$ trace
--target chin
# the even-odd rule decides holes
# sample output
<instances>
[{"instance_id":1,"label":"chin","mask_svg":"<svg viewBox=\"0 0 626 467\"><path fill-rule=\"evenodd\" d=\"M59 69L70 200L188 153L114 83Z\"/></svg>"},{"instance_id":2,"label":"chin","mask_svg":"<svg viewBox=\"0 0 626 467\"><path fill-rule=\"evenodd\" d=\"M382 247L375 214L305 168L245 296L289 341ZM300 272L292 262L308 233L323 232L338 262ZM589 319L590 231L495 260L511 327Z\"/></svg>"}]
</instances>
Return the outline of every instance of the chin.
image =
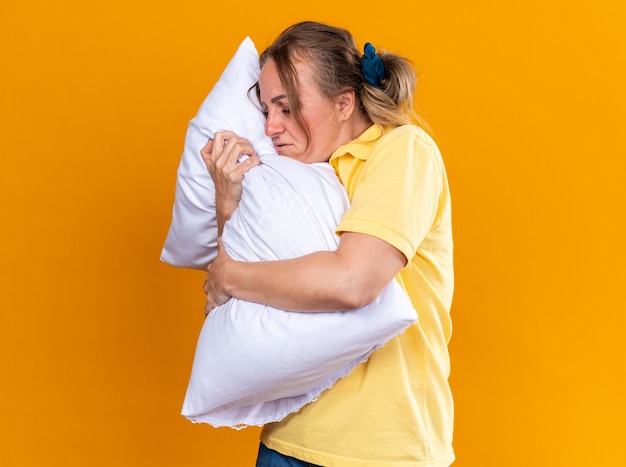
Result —
<instances>
[{"instance_id":1,"label":"chin","mask_svg":"<svg viewBox=\"0 0 626 467\"><path fill-rule=\"evenodd\" d=\"M297 160L301 160L301 162L303 158L303 154L299 152L293 150L293 148L288 146L283 146L279 148L275 148L276 150L278 155L286 157Z\"/></svg>"}]
</instances>

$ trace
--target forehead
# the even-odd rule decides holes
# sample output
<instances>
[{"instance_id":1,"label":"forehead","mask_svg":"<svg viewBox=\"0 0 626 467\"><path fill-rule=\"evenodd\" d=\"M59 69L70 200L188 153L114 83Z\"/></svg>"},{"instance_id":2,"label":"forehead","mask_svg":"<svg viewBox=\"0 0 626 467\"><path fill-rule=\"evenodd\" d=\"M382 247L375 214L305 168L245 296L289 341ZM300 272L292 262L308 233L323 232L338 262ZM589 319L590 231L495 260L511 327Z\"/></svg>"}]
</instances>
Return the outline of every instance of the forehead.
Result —
<instances>
[{"instance_id":1,"label":"forehead","mask_svg":"<svg viewBox=\"0 0 626 467\"><path fill-rule=\"evenodd\" d=\"M270 59L264 65L260 72L259 79L259 86L262 94L266 89L268 90L271 88L282 87L282 83L278 74L277 66L274 61Z\"/></svg>"},{"instance_id":2,"label":"forehead","mask_svg":"<svg viewBox=\"0 0 626 467\"><path fill-rule=\"evenodd\" d=\"M284 87L279 75L277 66L273 59L268 59L261 70L259 78L259 89L263 101L270 100L281 94L285 94ZM296 74L296 78L297 82L293 83L296 91L301 99L311 94L318 95L318 86L314 78L311 65L307 61L298 60L293 62Z\"/></svg>"}]
</instances>

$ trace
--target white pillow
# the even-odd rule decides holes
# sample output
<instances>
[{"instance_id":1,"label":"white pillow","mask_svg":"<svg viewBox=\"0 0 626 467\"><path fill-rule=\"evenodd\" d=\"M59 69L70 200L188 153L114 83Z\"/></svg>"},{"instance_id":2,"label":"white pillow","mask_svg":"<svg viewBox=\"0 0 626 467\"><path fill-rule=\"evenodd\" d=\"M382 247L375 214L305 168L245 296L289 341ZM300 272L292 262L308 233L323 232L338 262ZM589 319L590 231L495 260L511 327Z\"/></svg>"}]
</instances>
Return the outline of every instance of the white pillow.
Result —
<instances>
[{"instance_id":1,"label":"white pillow","mask_svg":"<svg viewBox=\"0 0 626 467\"><path fill-rule=\"evenodd\" d=\"M161 255L161 260L175 266L205 270L217 253L217 226L214 200L215 192L212 180L199 152L216 131L230 130L249 139L260 157L267 153L275 153L271 141L264 133L264 118L257 105L255 92L248 93L249 88L257 82L259 73L259 61L257 51L251 39L246 37L201 106L197 114L189 123L185 141L184 150L178 169L175 197L171 223Z\"/></svg>"},{"instance_id":2,"label":"white pillow","mask_svg":"<svg viewBox=\"0 0 626 467\"><path fill-rule=\"evenodd\" d=\"M199 339L182 413L191 420L219 426L241 427L277 421L315 399L390 339L403 331L416 320L416 314L406 294L394 279L374 303L355 311L308 313L289 312L259 304L233 299L212 311L205 321ZM297 257L321 250L335 250L339 244L335 229L349 204L347 195L333 169L328 163L306 164L279 155L265 155L260 165L249 171L244 178L241 203L225 226L222 239L226 250L234 259L245 261L260 261Z\"/></svg>"},{"instance_id":3,"label":"white pillow","mask_svg":"<svg viewBox=\"0 0 626 467\"><path fill-rule=\"evenodd\" d=\"M313 251L335 249L338 241L334 231L348 205L348 197L329 164L305 164L276 155L270 140L264 133L264 118L247 92L259 75L258 54L251 40L246 37L190 124L178 172L173 217L161 258L165 262L176 266L204 269L216 254L216 225L213 182L200 155L201 149L217 130L232 130L251 141L263 163L246 174L241 203L225 227L223 235L224 246L233 258L250 261L267 260L298 256ZM233 299L210 313L200 334L182 413L191 420L232 427L263 424L278 420L302 407L370 356L372 352L415 321L417 315L397 282L393 281L374 304L359 310L340 313L294 313Z\"/></svg>"}]
</instances>

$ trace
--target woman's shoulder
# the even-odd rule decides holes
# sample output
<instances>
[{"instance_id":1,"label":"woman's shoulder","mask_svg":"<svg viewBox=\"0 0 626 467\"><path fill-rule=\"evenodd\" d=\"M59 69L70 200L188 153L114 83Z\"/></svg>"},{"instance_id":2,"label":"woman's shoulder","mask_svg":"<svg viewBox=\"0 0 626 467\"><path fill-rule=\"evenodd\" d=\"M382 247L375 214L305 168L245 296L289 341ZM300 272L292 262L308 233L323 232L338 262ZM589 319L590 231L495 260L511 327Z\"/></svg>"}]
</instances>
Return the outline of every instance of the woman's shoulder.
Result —
<instances>
[{"instance_id":1,"label":"woman's shoulder","mask_svg":"<svg viewBox=\"0 0 626 467\"><path fill-rule=\"evenodd\" d=\"M430 134L420 126L412 124L409 124L396 127L384 127L383 132L382 139L408 138L409 139L418 139L436 146L436 144Z\"/></svg>"},{"instance_id":2,"label":"woman's shoulder","mask_svg":"<svg viewBox=\"0 0 626 467\"><path fill-rule=\"evenodd\" d=\"M380 147L395 147L400 146L418 148L423 148L420 152L424 151L440 157L440 153L437 144L431 135L426 130L416 125L410 124L396 127L384 127L382 136L379 141Z\"/></svg>"}]
</instances>

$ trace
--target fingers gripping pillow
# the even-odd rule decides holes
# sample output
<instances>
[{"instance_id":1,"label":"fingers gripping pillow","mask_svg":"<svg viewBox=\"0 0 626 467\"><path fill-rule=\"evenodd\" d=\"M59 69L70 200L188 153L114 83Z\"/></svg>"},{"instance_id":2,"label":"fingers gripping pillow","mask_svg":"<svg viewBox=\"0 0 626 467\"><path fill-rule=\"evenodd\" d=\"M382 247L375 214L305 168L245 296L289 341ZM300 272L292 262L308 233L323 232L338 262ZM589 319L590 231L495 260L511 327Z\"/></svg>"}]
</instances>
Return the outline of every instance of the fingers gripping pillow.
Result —
<instances>
[{"instance_id":1,"label":"fingers gripping pillow","mask_svg":"<svg viewBox=\"0 0 626 467\"><path fill-rule=\"evenodd\" d=\"M381 346L415 321L417 315L397 282L393 281L372 305L350 312L316 313L295 313L233 299L210 313L200 333L182 412L189 419L214 425L237 427L263 424L279 420L312 401ZM234 259L249 261L269 260L293 257L320 250L335 250L339 241L334 231L348 205L347 195L331 167L326 163L309 165L276 155L270 139L264 135L264 118L248 95L248 89L256 82L259 73L258 54L251 40L246 37L189 125L184 150L178 170L173 218L160 259L175 266L204 269L216 253L216 226L213 183L200 155L200 150L217 130L231 130L250 140L263 163L245 175L241 203L225 227L223 237L224 247Z\"/></svg>"},{"instance_id":2,"label":"fingers gripping pillow","mask_svg":"<svg viewBox=\"0 0 626 467\"><path fill-rule=\"evenodd\" d=\"M255 99L254 93L248 93L249 88L256 83L259 73L258 53L251 39L247 37L241 44L215 85L200 107L198 113L189 123L185 140L184 149L178 169L175 197L171 223L161 255L161 260L175 266L205 270L217 253L217 226L214 199L215 194L214 185L200 154L201 150L216 131L230 130L252 141L258 156L274 152L270 139L264 135L264 118L258 107L249 99Z\"/></svg>"},{"instance_id":3,"label":"fingers gripping pillow","mask_svg":"<svg viewBox=\"0 0 626 467\"><path fill-rule=\"evenodd\" d=\"M190 379L183 407L183 415L193 420L219 426L239 427L263 424L279 420L315 399L390 339L416 321L416 314L405 293L394 279L374 303L355 311L308 313L289 312L263 305L232 299L211 312L204 323L198 342ZM291 258L322 250L335 250L339 244L335 229L348 205L346 192L329 163L306 164L282 156L266 155L260 165L248 172L244 179L241 203L225 226L222 238L226 251L235 259L243 261L259 261Z\"/></svg>"}]
</instances>

